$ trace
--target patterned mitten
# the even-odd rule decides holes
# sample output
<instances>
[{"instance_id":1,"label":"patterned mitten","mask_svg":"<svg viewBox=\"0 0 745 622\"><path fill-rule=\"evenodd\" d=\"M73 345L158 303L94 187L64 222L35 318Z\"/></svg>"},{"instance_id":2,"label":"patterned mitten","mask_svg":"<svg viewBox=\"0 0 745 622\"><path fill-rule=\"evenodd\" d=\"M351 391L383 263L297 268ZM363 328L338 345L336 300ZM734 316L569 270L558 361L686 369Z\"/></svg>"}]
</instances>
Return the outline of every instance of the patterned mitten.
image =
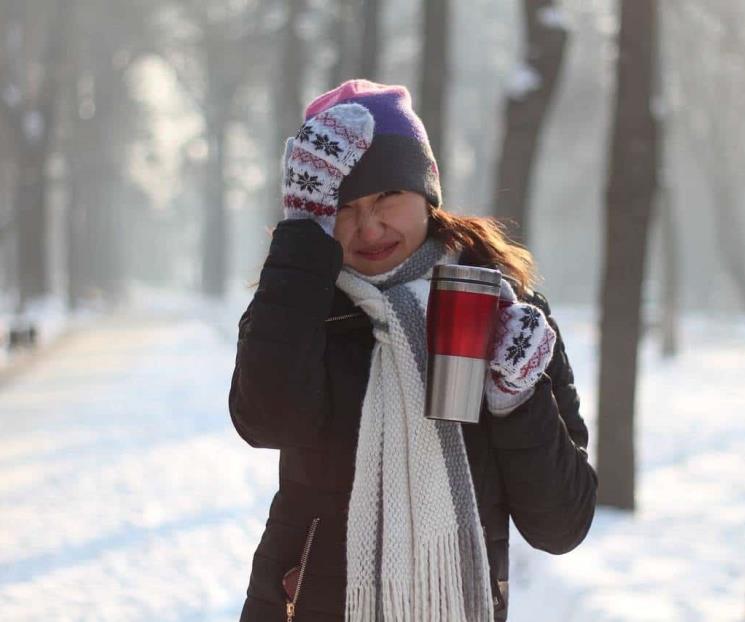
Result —
<instances>
[{"instance_id":1,"label":"patterned mitten","mask_svg":"<svg viewBox=\"0 0 745 622\"><path fill-rule=\"evenodd\" d=\"M498 324L493 357L489 364L490 372L487 376L485 391L489 411L496 415L507 415L533 395L535 384L550 363L556 338L556 334L549 324L542 310L533 305L519 302L507 279L503 278L501 283Z\"/></svg>"},{"instance_id":2,"label":"patterned mitten","mask_svg":"<svg viewBox=\"0 0 745 622\"><path fill-rule=\"evenodd\" d=\"M335 105L305 122L295 136L287 139L283 161L283 172L282 197L285 218L314 218L329 235L333 235L337 211L338 191L343 178L349 173L371 144L375 121L368 109L357 103Z\"/></svg>"}]
</instances>

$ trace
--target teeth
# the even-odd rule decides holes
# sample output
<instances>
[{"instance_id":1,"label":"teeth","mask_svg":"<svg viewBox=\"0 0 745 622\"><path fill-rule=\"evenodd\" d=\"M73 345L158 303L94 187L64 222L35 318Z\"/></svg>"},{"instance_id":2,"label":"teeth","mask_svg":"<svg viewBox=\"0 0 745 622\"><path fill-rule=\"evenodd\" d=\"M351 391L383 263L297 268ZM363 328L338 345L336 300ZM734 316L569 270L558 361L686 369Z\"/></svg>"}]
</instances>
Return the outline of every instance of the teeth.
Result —
<instances>
[{"instance_id":1,"label":"teeth","mask_svg":"<svg viewBox=\"0 0 745 622\"><path fill-rule=\"evenodd\" d=\"M387 250L393 246L393 244L390 245L385 247L378 248L380 249L362 251L364 255L365 254L376 254L381 252L385 250Z\"/></svg>"}]
</instances>

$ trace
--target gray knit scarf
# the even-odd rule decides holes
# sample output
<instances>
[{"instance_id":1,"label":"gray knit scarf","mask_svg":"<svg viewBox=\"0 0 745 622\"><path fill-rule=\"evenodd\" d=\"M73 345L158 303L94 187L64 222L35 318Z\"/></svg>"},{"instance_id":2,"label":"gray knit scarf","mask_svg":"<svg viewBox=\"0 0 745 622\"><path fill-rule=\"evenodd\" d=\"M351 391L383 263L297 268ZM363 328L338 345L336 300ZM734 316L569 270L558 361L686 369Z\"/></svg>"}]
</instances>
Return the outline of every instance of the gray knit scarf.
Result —
<instances>
[{"instance_id":1,"label":"gray knit scarf","mask_svg":"<svg viewBox=\"0 0 745 622\"><path fill-rule=\"evenodd\" d=\"M354 477L347 522L347 568L346 621L353 622L494 622L488 561L461 426L456 423L425 419L424 413L427 354L426 331L426 308L433 265L458 262L458 253L447 253L443 243L430 238L396 268L382 275L366 276L345 265L336 283L371 319L376 342L373 348L369 381L364 399L358 439Z\"/></svg>"}]
</instances>

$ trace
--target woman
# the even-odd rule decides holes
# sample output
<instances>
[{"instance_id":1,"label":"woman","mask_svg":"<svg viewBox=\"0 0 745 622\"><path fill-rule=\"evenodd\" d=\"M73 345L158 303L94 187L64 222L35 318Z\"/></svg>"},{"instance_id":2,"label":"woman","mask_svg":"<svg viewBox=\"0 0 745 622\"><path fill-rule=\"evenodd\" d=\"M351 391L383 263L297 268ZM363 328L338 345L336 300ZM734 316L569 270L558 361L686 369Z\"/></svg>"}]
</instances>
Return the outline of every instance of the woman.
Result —
<instances>
[{"instance_id":1,"label":"woman","mask_svg":"<svg viewBox=\"0 0 745 622\"><path fill-rule=\"evenodd\" d=\"M286 146L283 167L284 220L276 226L255 296L239 323L238 349L229 400L231 417L238 432L251 446L280 449L280 488L273 499L266 528L255 554L241 622L372 620L466 622L507 619L509 516L530 545L558 555L580 544L593 518L597 478L587 460L587 433L562 340L545 297L531 290L534 268L529 252L507 241L500 226L490 219L454 217L442 209L438 171L426 134L405 87L352 79L315 99L306 109L304 124ZM500 268L504 275L497 331L479 425L427 420L423 415L426 300L433 266L441 262Z\"/></svg>"}]
</instances>

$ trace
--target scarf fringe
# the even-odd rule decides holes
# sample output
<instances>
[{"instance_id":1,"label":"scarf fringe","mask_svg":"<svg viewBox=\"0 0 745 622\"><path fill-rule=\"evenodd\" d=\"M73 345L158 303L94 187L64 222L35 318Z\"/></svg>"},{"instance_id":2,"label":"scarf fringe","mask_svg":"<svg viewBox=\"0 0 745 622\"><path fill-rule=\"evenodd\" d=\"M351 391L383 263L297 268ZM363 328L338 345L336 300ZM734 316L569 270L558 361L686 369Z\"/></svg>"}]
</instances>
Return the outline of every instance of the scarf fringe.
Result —
<instances>
[{"instance_id":1,"label":"scarf fringe","mask_svg":"<svg viewBox=\"0 0 745 622\"><path fill-rule=\"evenodd\" d=\"M369 583L347 587L345 619L350 622L411 622L415 620L425 620L433 622L493 622L493 607L488 596L491 592L488 586L478 584L478 576L489 577L488 561L479 552L481 533L476 534L471 530L460 529L437 535L419 543L415 556L414 581L406 583L385 577L380 584L380 604L383 616L379 618L376 606L376 585ZM481 573L475 571L480 566Z\"/></svg>"},{"instance_id":2,"label":"scarf fringe","mask_svg":"<svg viewBox=\"0 0 745 622\"><path fill-rule=\"evenodd\" d=\"M376 622L376 608L375 604L376 598L375 586L367 584L366 585L348 586L346 592L346 601L345 620L359 622Z\"/></svg>"},{"instance_id":3,"label":"scarf fringe","mask_svg":"<svg viewBox=\"0 0 745 622\"><path fill-rule=\"evenodd\" d=\"M471 529L460 529L459 534L461 557L461 564L463 585L472 587L466 591L466 605L467 611L472 612L472 622L494 622L494 612L490 576L490 568L485 544L483 530L475 531Z\"/></svg>"}]
</instances>

